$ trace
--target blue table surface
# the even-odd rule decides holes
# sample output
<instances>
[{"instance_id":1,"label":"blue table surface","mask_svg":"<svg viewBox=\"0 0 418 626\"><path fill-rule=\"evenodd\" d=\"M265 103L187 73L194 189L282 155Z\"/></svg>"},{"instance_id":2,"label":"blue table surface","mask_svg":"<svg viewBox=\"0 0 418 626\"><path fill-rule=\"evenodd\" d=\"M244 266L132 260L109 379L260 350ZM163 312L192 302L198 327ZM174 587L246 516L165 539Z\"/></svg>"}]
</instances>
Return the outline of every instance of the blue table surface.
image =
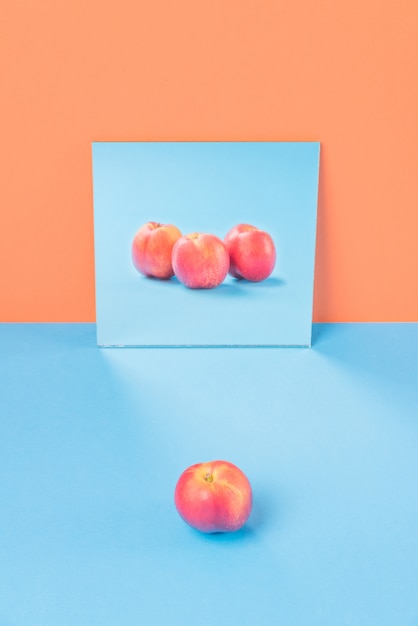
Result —
<instances>
[{"instance_id":1,"label":"blue table surface","mask_svg":"<svg viewBox=\"0 0 418 626\"><path fill-rule=\"evenodd\" d=\"M214 626L279 625L288 626L418 626L418 324L355 324L315 325L312 349L193 349L97 349L94 324L1 324L0 329L0 626ZM186 526L172 504L175 484L182 471L192 463L222 458L239 465L253 483L254 509L247 526L233 534L203 535Z\"/></svg>"}]
</instances>

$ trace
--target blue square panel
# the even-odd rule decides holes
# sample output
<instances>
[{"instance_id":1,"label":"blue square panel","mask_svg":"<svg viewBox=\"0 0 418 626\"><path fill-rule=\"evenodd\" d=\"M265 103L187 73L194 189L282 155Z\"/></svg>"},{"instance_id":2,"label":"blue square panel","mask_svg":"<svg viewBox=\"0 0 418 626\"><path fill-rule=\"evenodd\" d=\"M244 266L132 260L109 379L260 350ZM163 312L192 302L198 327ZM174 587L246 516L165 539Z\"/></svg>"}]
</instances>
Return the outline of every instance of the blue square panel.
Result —
<instances>
[{"instance_id":1,"label":"blue square panel","mask_svg":"<svg viewBox=\"0 0 418 626\"><path fill-rule=\"evenodd\" d=\"M100 346L311 346L311 336L319 157L319 142L94 142L92 148L93 160L97 339ZM239 224L249 224L270 234L276 248L276 262L272 273L262 281L253 282L228 275L220 285L211 289L190 289L175 276L168 280L152 279L138 272L132 261L132 242L139 228L150 221L177 226L183 235L197 232L214 235L222 240L231 228Z\"/></svg>"}]
</instances>

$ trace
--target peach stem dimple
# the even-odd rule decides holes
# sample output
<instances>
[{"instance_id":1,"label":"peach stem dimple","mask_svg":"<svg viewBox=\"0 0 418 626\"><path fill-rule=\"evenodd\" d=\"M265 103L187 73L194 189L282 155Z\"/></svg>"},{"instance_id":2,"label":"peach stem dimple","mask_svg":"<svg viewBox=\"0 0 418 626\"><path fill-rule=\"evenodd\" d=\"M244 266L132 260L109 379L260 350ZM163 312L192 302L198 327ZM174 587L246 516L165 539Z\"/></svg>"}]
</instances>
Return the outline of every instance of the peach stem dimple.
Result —
<instances>
[{"instance_id":1,"label":"peach stem dimple","mask_svg":"<svg viewBox=\"0 0 418 626\"><path fill-rule=\"evenodd\" d=\"M207 472L204 477L205 481L207 482L211 482L213 481L213 477L211 473L209 472Z\"/></svg>"}]
</instances>

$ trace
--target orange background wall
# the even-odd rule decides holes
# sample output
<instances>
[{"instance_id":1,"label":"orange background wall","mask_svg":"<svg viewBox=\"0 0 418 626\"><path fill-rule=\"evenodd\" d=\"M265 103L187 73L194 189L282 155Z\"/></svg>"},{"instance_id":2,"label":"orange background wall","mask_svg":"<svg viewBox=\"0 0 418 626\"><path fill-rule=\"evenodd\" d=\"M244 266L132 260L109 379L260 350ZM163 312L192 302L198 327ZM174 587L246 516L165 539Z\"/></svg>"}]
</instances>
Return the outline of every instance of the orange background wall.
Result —
<instances>
[{"instance_id":1,"label":"orange background wall","mask_svg":"<svg viewBox=\"0 0 418 626\"><path fill-rule=\"evenodd\" d=\"M314 321L418 321L418 2L412 0L36 0L7 0L2 3L0 33L1 93L0 100L0 221L0 321L95 321L91 144L95 140L319 140L322 144L314 305Z\"/></svg>"}]
</instances>

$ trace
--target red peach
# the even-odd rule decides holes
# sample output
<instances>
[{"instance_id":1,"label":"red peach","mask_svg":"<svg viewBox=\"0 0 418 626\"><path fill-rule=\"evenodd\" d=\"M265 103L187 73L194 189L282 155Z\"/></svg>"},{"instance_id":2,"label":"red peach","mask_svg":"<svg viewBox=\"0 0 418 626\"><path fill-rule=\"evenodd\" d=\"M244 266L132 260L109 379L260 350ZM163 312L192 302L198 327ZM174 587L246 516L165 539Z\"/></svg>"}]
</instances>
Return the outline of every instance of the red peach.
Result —
<instances>
[{"instance_id":1,"label":"red peach","mask_svg":"<svg viewBox=\"0 0 418 626\"><path fill-rule=\"evenodd\" d=\"M132 247L132 259L135 266L138 271L145 276L163 279L168 279L172 277L174 273L171 261L171 254L174 243L180 238L182 234L176 226L169 224L161 224L157 222L151 221L142 226L137 232L133 240Z\"/></svg>"},{"instance_id":2,"label":"red peach","mask_svg":"<svg viewBox=\"0 0 418 626\"><path fill-rule=\"evenodd\" d=\"M188 235L183 236L177 240L173 247L172 254L172 263L175 275L184 285L190 288L201 288L208 289L216 287L222 283L228 273L229 265L229 255L223 242L217 237L211 234L197 233L193 233Z\"/></svg>"},{"instance_id":3,"label":"red peach","mask_svg":"<svg viewBox=\"0 0 418 626\"><path fill-rule=\"evenodd\" d=\"M176 485L174 498L177 511L185 522L194 528L204 533L231 532L240 529L246 522L250 515L252 507L252 489L249 481L243 472L235 465L226 461L218 460L210 462L192 465L183 472Z\"/></svg>"},{"instance_id":4,"label":"red peach","mask_svg":"<svg viewBox=\"0 0 418 626\"><path fill-rule=\"evenodd\" d=\"M274 243L272 237L266 232L248 224L239 224L232 228L227 234L224 240L225 245L230 255L230 267L229 271L230 275L236 278L242 278L250 281L257 282L264 280L271 274L274 268L276 260L276 252Z\"/></svg>"}]
</instances>

